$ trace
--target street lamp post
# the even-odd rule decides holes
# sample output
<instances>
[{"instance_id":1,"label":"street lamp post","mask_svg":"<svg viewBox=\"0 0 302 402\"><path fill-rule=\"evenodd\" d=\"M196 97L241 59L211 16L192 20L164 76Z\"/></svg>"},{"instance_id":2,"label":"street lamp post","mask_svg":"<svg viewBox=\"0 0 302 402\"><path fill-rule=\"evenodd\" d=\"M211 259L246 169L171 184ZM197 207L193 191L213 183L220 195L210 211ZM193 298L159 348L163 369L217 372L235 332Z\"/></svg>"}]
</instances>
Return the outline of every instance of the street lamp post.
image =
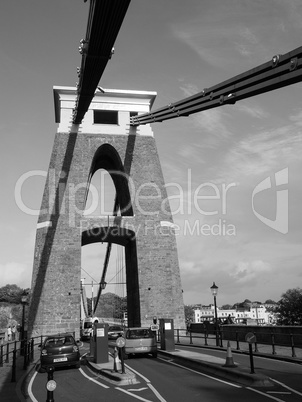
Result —
<instances>
[{"instance_id":1,"label":"street lamp post","mask_svg":"<svg viewBox=\"0 0 302 402\"><path fill-rule=\"evenodd\" d=\"M21 337L20 354L23 355L24 355L24 344L25 326L25 306L27 303L27 292L24 290L21 297L22 309L22 320L21 333Z\"/></svg>"},{"instance_id":2,"label":"street lamp post","mask_svg":"<svg viewBox=\"0 0 302 402\"><path fill-rule=\"evenodd\" d=\"M216 346L219 346L219 336L218 327L217 310L216 297L218 292L218 288L215 284L215 282L213 282L213 284L210 288L213 296L214 298L214 303L215 321L215 326L216 342Z\"/></svg>"}]
</instances>

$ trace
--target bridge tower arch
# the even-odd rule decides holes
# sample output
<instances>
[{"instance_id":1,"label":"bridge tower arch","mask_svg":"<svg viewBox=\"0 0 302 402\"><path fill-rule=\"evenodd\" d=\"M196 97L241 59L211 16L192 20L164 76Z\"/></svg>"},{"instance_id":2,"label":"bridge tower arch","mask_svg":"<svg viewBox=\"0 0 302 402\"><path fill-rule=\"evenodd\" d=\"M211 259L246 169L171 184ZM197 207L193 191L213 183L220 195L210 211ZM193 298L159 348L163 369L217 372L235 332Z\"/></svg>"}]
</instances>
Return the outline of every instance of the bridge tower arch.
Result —
<instances>
[{"instance_id":1,"label":"bridge tower arch","mask_svg":"<svg viewBox=\"0 0 302 402\"><path fill-rule=\"evenodd\" d=\"M91 242L104 241L125 245L129 325L151 325L153 316L174 319L175 328L184 328L184 309L176 242L173 221L154 137L150 125L135 127L130 126L130 119L133 115L149 111L157 93L141 91L109 90L96 93L81 124L77 125L72 124L72 117L76 96L76 88L66 87L54 87L55 115L58 126L50 161L37 228L32 280L32 293L28 327L30 335L72 331L79 337L80 315L81 246ZM85 216L84 212L91 177L101 167L110 173L116 189L116 211L109 216Z\"/></svg>"}]
</instances>

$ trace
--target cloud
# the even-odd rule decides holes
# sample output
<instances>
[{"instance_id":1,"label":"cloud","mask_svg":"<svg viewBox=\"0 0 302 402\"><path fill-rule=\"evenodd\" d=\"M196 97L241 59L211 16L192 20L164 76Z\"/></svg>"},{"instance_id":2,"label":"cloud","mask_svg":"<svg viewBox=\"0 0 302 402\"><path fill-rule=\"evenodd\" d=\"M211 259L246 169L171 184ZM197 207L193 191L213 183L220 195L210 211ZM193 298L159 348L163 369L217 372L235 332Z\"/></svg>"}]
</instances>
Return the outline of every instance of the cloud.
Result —
<instances>
[{"instance_id":1,"label":"cloud","mask_svg":"<svg viewBox=\"0 0 302 402\"><path fill-rule=\"evenodd\" d=\"M249 177L249 181L253 177L268 173L269 174L282 168L291 165L295 162L299 162L302 149L301 133L297 131L297 127L293 126L285 126L276 129L263 131L257 134L252 133L236 143L228 152L225 156L223 167L224 175L227 167L228 177L234 180L239 177Z\"/></svg>"},{"instance_id":2,"label":"cloud","mask_svg":"<svg viewBox=\"0 0 302 402\"><path fill-rule=\"evenodd\" d=\"M194 11L194 17L183 18L182 23L178 22L171 25L172 34L175 38L193 51L201 61L202 66L210 66L222 71L232 71L236 74L242 72L241 67L246 68L253 67L268 60L274 54L287 51L288 39L292 43L298 42L302 25L301 10L301 2L297 0L269 0L265 2L254 1L244 2L237 0L226 2L212 0L211 2L204 2Z\"/></svg>"},{"instance_id":3,"label":"cloud","mask_svg":"<svg viewBox=\"0 0 302 402\"><path fill-rule=\"evenodd\" d=\"M198 114L194 115L194 119L198 126L207 132L212 134L212 141L211 141L213 145L217 143L217 140L223 140L227 139L233 135L229 130L225 122L225 118L229 115L222 109L211 109ZM208 145L210 142L208 139Z\"/></svg>"},{"instance_id":4,"label":"cloud","mask_svg":"<svg viewBox=\"0 0 302 402\"><path fill-rule=\"evenodd\" d=\"M252 105L245 103L244 99L243 101L239 102L236 106L237 111L240 111L249 115L254 118L261 119L267 118L269 117L269 113L264 110L258 105Z\"/></svg>"},{"instance_id":5,"label":"cloud","mask_svg":"<svg viewBox=\"0 0 302 402\"><path fill-rule=\"evenodd\" d=\"M4 286L7 284L15 284L22 288L27 288L31 286L31 275L29 275L29 268L27 264L15 262L9 262L5 264L0 264L1 279L0 280L0 286Z\"/></svg>"},{"instance_id":6,"label":"cloud","mask_svg":"<svg viewBox=\"0 0 302 402\"><path fill-rule=\"evenodd\" d=\"M261 278L264 275L272 271L270 264L266 262L259 260L255 260L250 262L243 261L239 261L233 271L229 272L230 276L239 284L250 284L256 280Z\"/></svg>"},{"instance_id":7,"label":"cloud","mask_svg":"<svg viewBox=\"0 0 302 402\"><path fill-rule=\"evenodd\" d=\"M205 147L214 147L218 145L221 140L225 140L232 136L232 134L227 127L227 120L229 116L226 109L218 108L203 111L192 115L193 125L197 128L203 130L201 134L202 136L202 142L200 141L194 144L190 144L191 146L191 150L197 146L198 148ZM196 87L187 83L187 85L179 87L186 97L196 94L201 91ZM182 151L189 148L183 147Z\"/></svg>"}]
</instances>

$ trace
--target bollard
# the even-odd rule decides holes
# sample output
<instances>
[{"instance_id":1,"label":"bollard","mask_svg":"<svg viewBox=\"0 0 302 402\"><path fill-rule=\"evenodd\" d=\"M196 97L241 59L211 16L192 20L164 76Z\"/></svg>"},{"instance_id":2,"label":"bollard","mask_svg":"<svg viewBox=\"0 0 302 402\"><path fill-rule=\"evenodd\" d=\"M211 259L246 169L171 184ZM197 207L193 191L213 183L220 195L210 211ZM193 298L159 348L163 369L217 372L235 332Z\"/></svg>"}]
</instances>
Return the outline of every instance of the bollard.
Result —
<instances>
[{"instance_id":1,"label":"bollard","mask_svg":"<svg viewBox=\"0 0 302 402\"><path fill-rule=\"evenodd\" d=\"M290 337L291 343L292 353L292 357L296 357L295 348L293 335L291 332Z\"/></svg>"},{"instance_id":2,"label":"bollard","mask_svg":"<svg viewBox=\"0 0 302 402\"><path fill-rule=\"evenodd\" d=\"M205 328L204 335L204 342L205 346L208 346L207 340L208 336L207 331Z\"/></svg>"},{"instance_id":3,"label":"bollard","mask_svg":"<svg viewBox=\"0 0 302 402\"><path fill-rule=\"evenodd\" d=\"M249 343L249 348L250 362L250 366L251 370L250 373L253 374L255 373L254 368L253 354L252 345L253 344Z\"/></svg>"},{"instance_id":4,"label":"bollard","mask_svg":"<svg viewBox=\"0 0 302 402\"><path fill-rule=\"evenodd\" d=\"M47 397L46 402L54 402L53 392L56 388L56 383L54 379L53 378L53 373L55 369L53 366L48 366L47 369L48 376L46 385L47 393Z\"/></svg>"},{"instance_id":5,"label":"bollard","mask_svg":"<svg viewBox=\"0 0 302 402\"><path fill-rule=\"evenodd\" d=\"M9 363L9 343L7 343L6 348L6 356L5 363Z\"/></svg>"},{"instance_id":6,"label":"bollard","mask_svg":"<svg viewBox=\"0 0 302 402\"><path fill-rule=\"evenodd\" d=\"M0 367L3 367L3 345L1 345L0 354Z\"/></svg>"},{"instance_id":7,"label":"bollard","mask_svg":"<svg viewBox=\"0 0 302 402\"><path fill-rule=\"evenodd\" d=\"M125 374L125 370L124 357L124 347L122 347L121 350L121 360L122 374Z\"/></svg>"},{"instance_id":8,"label":"bollard","mask_svg":"<svg viewBox=\"0 0 302 402\"><path fill-rule=\"evenodd\" d=\"M276 354L275 345L274 335L275 334L271 333L272 350L272 354L274 355Z\"/></svg>"},{"instance_id":9,"label":"bollard","mask_svg":"<svg viewBox=\"0 0 302 402\"><path fill-rule=\"evenodd\" d=\"M258 353L258 350L257 341L255 341L254 352L257 353ZM256 338L256 334L254 332L254 334Z\"/></svg>"},{"instance_id":10,"label":"bollard","mask_svg":"<svg viewBox=\"0 0 302 402\"><path fill-rule=\"evenodd\" d=\"M27 341L24 341L23 346L23 354L24 358L23 365L23 370L26 370L27 366Z\"/></svg>"},{"instance_id":11,"label":"bollard","mask_svg":"<svg viewBox=\"0 0 302 402\"><path fill-rule=\"evenodd\" d=\"M192 335L192 331L189 332L190 338L190 344L193 344Z\"/></svg>"},{"instance_id":12,"label":"bollard","mask_svg":"<svg viewBox=\"0 0 302 402\"><path fill-rule=\"evenodd\" d=\"M34 359L34 340L32 337L31 342L31 352L30 361L32 362Z\"/></svg>"},{"instance_id":13,"label":"bollard","mask_svg":"<svg viewBox=\"0 0 302 402\"><path fill-rule=\"evenodd\" d=\"M12 372L11 382L16 382L16 349L14 349L13 352L13 357Z\"/></svg>"},{"instance_id":14,"label":"bollard","mask_svg":"<svg viewBox=\"0 0 302 402\"><path fill-rule=\"evenodd\" d=\"M219 346L222 347L223 347L223 330L220 326L219 335L220 342Z\"/></svg>"},{"instance_id":15,"label":"bollard","mask_svg":"<svg viewBox=\"0 0 302 402\"><path fill-rule=\"evenodd\" d=\"M239 334L237 330L236 332L236 341L237 345L236 350L240 350L239 339Z\"/></svg>"}]
</instances>

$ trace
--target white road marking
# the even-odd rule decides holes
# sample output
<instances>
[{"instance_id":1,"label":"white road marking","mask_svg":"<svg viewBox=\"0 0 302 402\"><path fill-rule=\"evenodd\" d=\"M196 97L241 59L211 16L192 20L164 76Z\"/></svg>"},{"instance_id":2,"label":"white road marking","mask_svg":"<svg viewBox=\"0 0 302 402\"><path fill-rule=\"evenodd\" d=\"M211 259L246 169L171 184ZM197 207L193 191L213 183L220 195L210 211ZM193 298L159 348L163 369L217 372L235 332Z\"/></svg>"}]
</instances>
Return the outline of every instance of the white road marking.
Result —
<instances>
[{"instance_id":1,"label":"white road marking","mask_svg":"<svg viewBox=\"0 0 302 402\"><path fill-rule=\"evenodd\" d=\"M289 395L293 394L291 392L281 391L267 391L268 394L285 394Z\"/></svg>"},{"instance_id":2,"label":"white road marking","mask_svg":"<svg viewBox=\"0 0 302 402\"><path fill-rule=\"evenodd\" d=\"M267 394L258 390L254 389L250 387L246 387L246 389L248 389L252 391L260 394L266 397L274 400L280 402L285 402L285 401L273 396Z\"/></svg>"},{"instance_id":3,"label":"white road marking","mask_svg":"<svg viewBox=\"0 0 302 402\"><path fill-rule=\"evenodd\" d=\"M142 401L149 402L153 402L149 400L148 400L137 395L135 395L130 392L119 387L116 387L114 388L129 395L133 397Z\"/></svg>"},{"instance_id":4,"label":"white road marking","mask_svg":"<svg viewBox=\"0 0 302 402\"><path fill-rule=\"evenodd\" d=\"M149 389L146 387L142 387L144 388L129 389L127 390L130 392L138 392Z\"/></svg>"},{"instance_id":5,"label":"white road marking","mask_svg":"<svg viewBox=\"0 0 302 402\"><path fill-rule=\"evenodd\" d=\"M287 389L294 393L298 394L298 395L302 396L302 393L288 386L283 383L276 380L272 378L269 379L271 380Z\"/></svg>"},{"instance_id":6,"label":"white road marking","mask_svg":"<svg viewBox=\"0 0 302 402\"><path fill-rule=\"evenodd\" d=\"M214 380L228 385L232 386L236 388L242 388L242 386L231 383L214 377L197 371L186 367L178 364L177 363L168 361L164 359L159 358L159 359L164 361L170 364L172 364L176 366L180 367L183 369L193 372L197 374Z\"/></svg>"},{"instance_id":7,"label":"white road marking","mask_svg":"<svg viewBox=\"0 0 302 402\"><path fill-rule=\"evenodd\" d=\"M154 387L151 383L148 383L148 385L153 392L161 402L166 402L166 401L159 393Z\"/></svg>"},{"instance_id":8,"label":"white road marking","mask_svg":"<svg viewBox=\"0 0 302 402\"><path fill-rule=\"evenodd\" d=\"M80 368L79 370L83 376L87 378L90 382L91 381L104 388L108 388L107 389L110 387L94 379L89 376Z\"/></svg>"},{"instance_id":9,"label":"white road marking","mask_svg":"<svg viewBox=\"0 0 302 402\"><path fill-rule=\"evenodd\" d=\"M38 401L34 396L32 392L32 385L35 378L37 374L37 372L36 370L30 381L28 387L28 391L29 397L30 397L32 402L38 402Z\"/></svg>"},{"instance_id":10,"label":"white road marking","mask_svg":"<svg viewBox=\"0 0 302 402\"><path fill-rule=\"evenodd\" d=\"M129 370L133 372L140 377L146 382L150 389L161 402L166 402L166 401L159 393L154 387L151 383L151 381L147 378L135 370L133 369L129 366L125 364L125 365Z\"/></svg>"},{"instance_id":11,"label":"white road marking","mask_svg":"<svg viewBox=\"0 0 302 402\"><path fill-rule=\"evenodd\" d=\"M139 376L147 383L151 382L150 381L150 380L145 377L141 374L135 370L131 368L131 367L126 364L125 365L129 370L133 372Z\"/></svg>"}]
</instances>

